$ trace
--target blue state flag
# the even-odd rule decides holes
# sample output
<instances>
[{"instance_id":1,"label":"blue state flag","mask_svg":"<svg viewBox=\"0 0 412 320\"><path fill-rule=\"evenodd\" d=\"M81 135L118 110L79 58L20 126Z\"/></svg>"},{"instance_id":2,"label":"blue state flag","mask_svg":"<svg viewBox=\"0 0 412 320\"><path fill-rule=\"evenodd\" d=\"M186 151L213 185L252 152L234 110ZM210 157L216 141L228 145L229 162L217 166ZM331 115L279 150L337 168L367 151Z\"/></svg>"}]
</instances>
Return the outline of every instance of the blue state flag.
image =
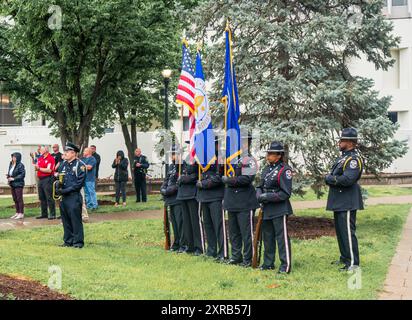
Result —
<instances>
[{"instance_id":1,"label":"blue state flag","mask_svg":"<svg viewBox=\"0 0 412 320\"><path fill-rule=\"evenodd\" d=\"M225 31L226 35L225 79L222 97L222 101L225 105L225 118L226 140L226 152L225 175L230 176L235 176L234 165L238 160L238 159L241 154L240 133L239 120L240 114L238 94L233 60L232 47L232 34L228 24Z\"/></svg>"},{"instance_id":2,"label":"blue state flag","mask_svg":"<svg viewBox=\"0 0 412 320\"><path fill-rule=\"evenodd\" d=\"M194 104L195 116L195 140L194 140L196 156L197 161L203 171L205 171L216 161L215 150L215 144L214 142L215 138L211 119L211 115L208 101L206 91L205 77L204 77L200 52L198 50L196 58L195 83L195 100Z\"/></svg>"}]
</instances>

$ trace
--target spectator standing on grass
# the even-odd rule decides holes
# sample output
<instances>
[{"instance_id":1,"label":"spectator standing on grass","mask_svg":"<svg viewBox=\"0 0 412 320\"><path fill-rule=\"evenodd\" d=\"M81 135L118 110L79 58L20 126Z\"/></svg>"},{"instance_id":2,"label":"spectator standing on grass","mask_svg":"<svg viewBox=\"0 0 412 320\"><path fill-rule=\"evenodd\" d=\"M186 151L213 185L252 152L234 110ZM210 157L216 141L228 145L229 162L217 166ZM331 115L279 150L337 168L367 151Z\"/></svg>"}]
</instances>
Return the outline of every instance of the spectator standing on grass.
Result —
<instances>
[{"instance_id":1,"label":"spectator standing on grass","mask_svg":"<svg viewBox=\"0 0 412 320\"><path fill-rule=\"evenodd\" d=\"M97 197L95 188L96 172L95 174L97 161L92 155L92 151L91 148L85 148L83 152L83 157L81 160L85 163L87 171L85 180L85 184L84 188L86 205L87 209L95 210L98 208Z\"/></svg>"},{"instance_id":2,"label":"spectator standing on grass","mask_svg":"<svg viewBox=\"0 0 412 320\"><path fill-rule=\"evenodd\" d=\"M90 147L92 152L92 156L96 159L96 172L95 170L96 184L99 177L99 169L101 161L101 157L96 151L96 147L97 146L93 145Z\"/></svg>"},{"instance_id":3,"label":"spectator standing on grass","mask_svg":"<svg viewBox=\"0 0 412 320\"><path fill-rule=\"evenodd\" d=\"M61 164L63 161L62 157L62 153L59 150L59 145L57 144L55 144L52 146L53 152L51 155L52 155L55 161L55 167L54 169L56 178L58 175L58 169Z\"/></svg>"},{"instance_id":4,"label":"spectator standing on grass","mask_svg":"<svg viewBox=\"0 0 412 320\"><path fill-rule=\"evenodd\" d=\"M25 174L25 167L21 161L21 157L22 157L20 153L16 152L11 155L11 160L8 171L7 176L8 183L11 188L12 195L16 210L16 214L10 218L18 220L24 218L24 208L23 193Z\"/></svg>"},{"instance_id":5,"label":"spectator standing on grass","mask_svg":"<svg viewBox=\"0 0 412 320\"><path fill-rule=\"evenodd\" d=\"M48 218L50 220L56 219L55 201L53 200L52 193L52 187L54 180L54 173L55 161L53 157L49 152L48 146L42 146L40 149L40 153L41 155L38 159L35 165L35 169L37 173L38 181L38 192L39 198L41 205L41 215L35 219L44 219ZM49 217L48 214L48 208L49 210Z\"/></svg>"},{"instance_id":6,"label":"spectator standing on grass","mask_svg":"<svg viewBox=\"0 0 412 320\"><path fill-rule=\"evenodd\" d=\"M142 155L141 149L137 148L135 151L134 164L133 163L134 178L134 182L136 194L136 202L140 202L142 199L142 202L147 202L146 179L147 170L149 167L149 163L146 156Z\"/></svg>"},{"instance_id":7,"label":"spectator standing on grass","mask_svg":"<svg viewBox=\"0 0 412 320\"><path fill-rule=\"evenodd\" d=\"M41 155L41 152L40 151L42 146L40 145L38 145L38 148L36 152L32 153L30 153L30 157L32 158L32 162L34 165L37 164L38 159Z\"/></svg>"},{"instance_id":8,"label":"spectator standing on grass","mask_svg":"<svg viewBox=\"0 0 412 320\"><path fill-rule=\"evenodd\" d=\"M114 178L116 190L116 200L115 204L116 208L119 204L120 198L121 195L123 202L123 206L126 206L126 186L128 179L128 167L129 163L128 159L124 157L124 152L120 150L117 152L116 157L113 162L112 166L115 170Z\"/></svg>"}]
</instances>

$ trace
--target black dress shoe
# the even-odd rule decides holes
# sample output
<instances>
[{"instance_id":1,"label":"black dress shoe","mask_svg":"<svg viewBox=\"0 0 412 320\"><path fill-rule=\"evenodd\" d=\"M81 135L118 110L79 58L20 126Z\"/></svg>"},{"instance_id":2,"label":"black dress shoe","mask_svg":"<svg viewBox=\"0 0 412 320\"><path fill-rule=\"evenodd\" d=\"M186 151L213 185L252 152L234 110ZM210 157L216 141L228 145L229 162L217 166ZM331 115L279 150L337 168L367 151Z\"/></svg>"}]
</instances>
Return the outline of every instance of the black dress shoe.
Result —
<instances>
[{"instance_id":1,"label":"black dress shoe","mask_svg":"<svg viewBox=\"0 0 412 320\"><path fill-rule=\"evenodd\" d=\"M194 256L199 256L203 254L202 251L198 250L197 249L194 253Z\"/></svg>"},{"instance_id":2,"label":"black dress shoe","mask_svg":"<svg viewBox=\"0 0 412 320\"><path fill-rule=\"evenodd\" d=\"M187 247L183 246L184 247L180 247L177 252L180 253L190 253L190 252Z\"/></svg>"},{"instance_id":3,"label":"black dress shoe","mask_svg":"<svg viewBox=\"0 0 412 320\"><path fill-rule=\"evenodd\" d=\"M71 246L73 245L64 243L60 245L58 246L60 247L73 247Z\"/></svg>"},{"instance_id":4,"label":"black dress shoe","mask_svg":"<svg viewBox=\"0 0 412 320\"><path fill-rule=\"evenodd\" d=\"M53 217L54 216L50 217L49 216L48 220L56 220L56 217L55 216Z\"/></svg>"},{"instance_id":5,"label":"black dress shoe","mask_svg":"<svg viewBox=\"0 0 412 320\"><path fill-rule=\"evenodd\" d=\"M290 270L288 271L285 270L287 269L281 268L278 270L279 275L280 274L289 274L290 272Z\"/></svg>"},{"instance_id":6,"label":"black dress shoe","mask_svg":"<svg viewBox=\"0 0 412 320\"><path fill-rule=\"evenodd\" d=\"M340 268L339 269L340 272L347 272L349 270L349 266L346 265Z\"/></svg>"},{"instance_id":7,"label":"black dress shoe","mask_svg":"<svg viewBox=\"0 0 412 320\"><path fill-rule=\"evenodd\" d=\"M48 217L46 216L40 216L36 217L36 219L48 219Z\"/></svg>"},{"instance_id":8,"label":"black dress shoe","mask_svg":"<svg viewBox=\"0 0 412 320\"><path fill-rule=\"evenodd\" d=\"M57 216L56 220L57 219L61 219L61 216Z\"/></svg>"},{"instance_id":9,"label":"black dress shoe","mask_svg":"<svg viewBox=\"0 0 412 320\"><path fill-rule=\"evenodd\" d=\"M239 265L243 263L241 260L237 260L231 259L227 262L229 265Z\"/></svg>"},{"instance_id":10,"label":"black dress shoe","mask_svg":"<svg viewBox=\"0 0 412 320\"><path fill-rule=\"evenodd\" d=\"M239 265L246 268L251 267L251 262L249 262L245 261L247 262L243 262Z\"/></svg>"},{"instance_id":11,"label":"black dress shoe","mask_svg":"<svg viewBox=\"0 0 412 320\"><path fill-rule=\"evenodd\" d=\"M261 271L272 270L274 270L274 266L270 266L262 265L260 268Z\"/></svg>"},{"instance_id":12,"label":"black dress shoe","mask_svg":"<svg viewBox=\"0 0 412 320\"><path fill-rule=\"evenodd\" d=\"M73 245L72 247L76 249L82 249L83 247L83 245Z\"/></svg>"}]
</instances>

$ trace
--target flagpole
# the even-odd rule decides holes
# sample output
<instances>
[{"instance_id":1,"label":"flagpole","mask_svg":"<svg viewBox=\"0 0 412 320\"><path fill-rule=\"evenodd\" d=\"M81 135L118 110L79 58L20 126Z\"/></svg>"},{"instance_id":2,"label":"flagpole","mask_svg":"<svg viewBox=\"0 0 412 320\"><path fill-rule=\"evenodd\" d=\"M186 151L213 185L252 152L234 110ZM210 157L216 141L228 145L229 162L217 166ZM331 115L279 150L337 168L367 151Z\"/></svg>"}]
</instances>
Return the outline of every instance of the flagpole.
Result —
<instances>
[{"instance_id":1,"label":"flagpole","mask_svg":"<svg viewBox=\"0 0 412 320\"><path fill-rule=\"evenodd\" d=\"M184 126L183 115L184 107L182 103L181 106L180 118L181 126L181 131L180 138L181 150L179 158L179 177L181 176L182 166L182 160L184 145L183 136ZM185 31L184 29L184 33L183 37L182 42L186 47L188 47L188 43L185 37Z\"/></svg>"},{"instance_id":2,"label":"flagpole","mask_svg":"<svg viewBox=\"0 0 412 320\"><path fill-rule=\"evenodd\" d=\"M225 98L224 101L224 124L225 142L225 147L224 164L224 175L227 176L227 98ZM226 27L225 29L225 33L226 31L230 32L229 19L227 19Z\"/></svg>"}]
</instances>

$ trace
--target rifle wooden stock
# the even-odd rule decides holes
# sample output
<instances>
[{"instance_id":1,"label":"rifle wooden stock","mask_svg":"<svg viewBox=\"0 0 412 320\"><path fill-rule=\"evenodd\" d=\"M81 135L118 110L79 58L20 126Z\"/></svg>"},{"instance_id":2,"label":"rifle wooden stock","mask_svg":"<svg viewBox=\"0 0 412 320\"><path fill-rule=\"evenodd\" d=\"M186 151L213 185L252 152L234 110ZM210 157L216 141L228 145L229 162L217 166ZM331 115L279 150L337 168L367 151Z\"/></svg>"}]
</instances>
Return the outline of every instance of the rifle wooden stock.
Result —
<instances>
[{"instance_id":1,"label":"rifle wooden stock","mask_svg":"<svg viewBox=\"0 0 412 320\"><path fill-rule=\"evenodd\" d=\"M256 226L254 238L253 247L252 268L257 268L260 262L261 254L261 248L262 238L261 231L263 220L263 213L262 209L260 209Z\"/></svg>"},{"instance_id":2,"label":"rifle wooden stock","mask_svg":"<svg viewBox=\"0 0 412 320\"><path fill-rule=\"evenodd\" d=\"M168 213L167 205L164 205L164 225L165 243L165 250L169 250L171 246L170 231L170 227Z\"/></svg>"}]
</instances>

